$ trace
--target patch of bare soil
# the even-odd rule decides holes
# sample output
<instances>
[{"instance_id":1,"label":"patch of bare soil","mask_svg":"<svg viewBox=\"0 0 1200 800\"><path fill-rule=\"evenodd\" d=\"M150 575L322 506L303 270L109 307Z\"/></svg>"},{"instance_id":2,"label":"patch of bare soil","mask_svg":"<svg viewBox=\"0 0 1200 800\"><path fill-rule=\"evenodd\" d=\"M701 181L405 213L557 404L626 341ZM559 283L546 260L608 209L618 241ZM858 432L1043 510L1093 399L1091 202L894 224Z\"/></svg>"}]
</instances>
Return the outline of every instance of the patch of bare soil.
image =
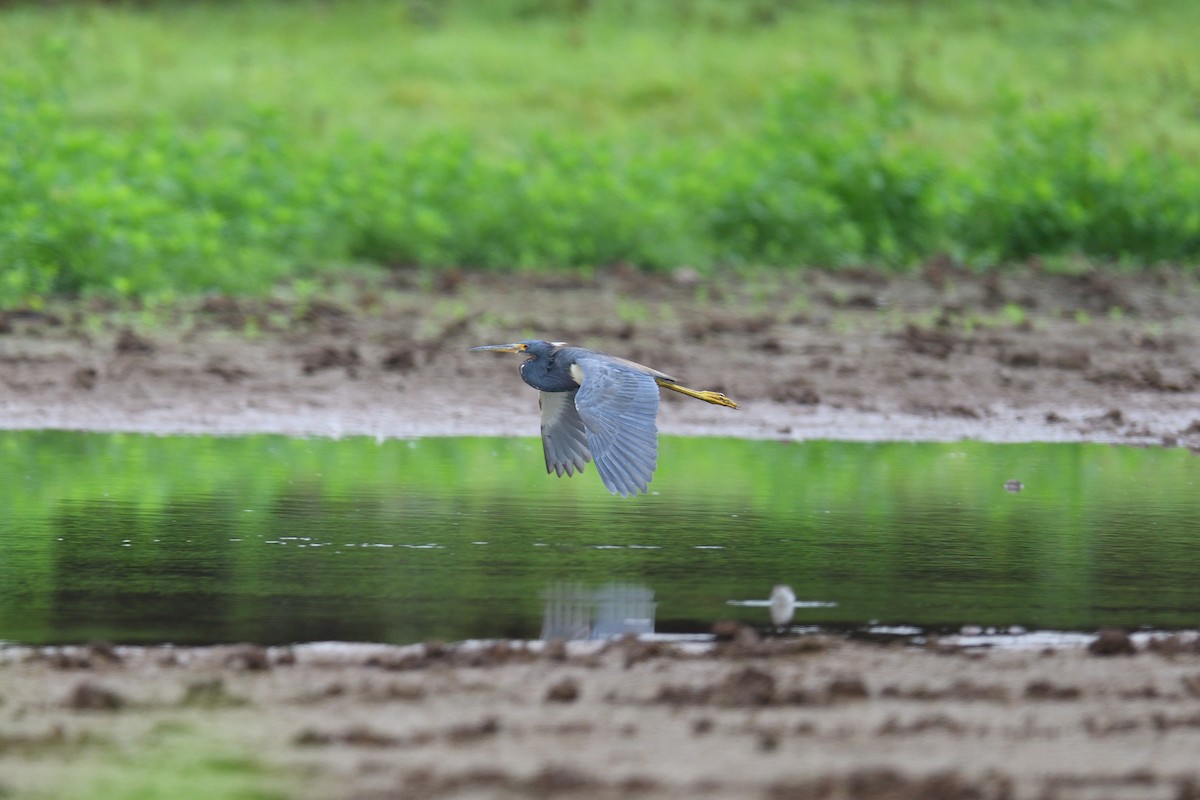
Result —
<instances>
[{"instance_id":1,"label":"patch of bare soil","mask_svg":"<svg viewBox=\"0 0 1200 800\"><path fill-rule=\"evenodd\" d=\"M1052 651L994 651L873 645L815 636L764 640L746 628L708 648L632 640L609 643L487 643L419 646L325 645L265 649L243 646L190 649L114 647L0 648L0 789L18 796L74 796L81 775L93 785L122 786L121 773L149 753L187 751L220 766L234 754L250 755L265 769L258 785L286 797L397 798L544 797L615 798L741 797L762 798L1195 798L1200 789L1200 647L1193 639L1162 639L1138 651L1122 634L1110 633L1107 645Z\"/></svg>"},{"instance_id":2,"label":"patch of bare soil","mask_svg":"<svg viewBox=\"0 0 1200 800\"><path fill-rule=\"evenodd\" d=\"M184 433L412 436L490 434L537 435L536 398L516 376L515 357L466 352L469 346L532 337L565 340L632 358L675 375L687 386L723 391L743 403L737 412L666 396L660 420L664 432L790 439L822 438L1023 441L1101 441L1200 446L1200 284L1192 273L1168 270L1151 274L1094 272L1069 278L1036 271L982 276L933 263L920 275L896 277L870 271L706 278L685 270L663 277L616 269L588 278L453 274L436 279L401 272L386 280L347 279L314 298L243 299L212 297L166 309L113 308L96 303L65 304L47 311L12 309L0 313L0 427Z\"/></svg>"}]
</instances>

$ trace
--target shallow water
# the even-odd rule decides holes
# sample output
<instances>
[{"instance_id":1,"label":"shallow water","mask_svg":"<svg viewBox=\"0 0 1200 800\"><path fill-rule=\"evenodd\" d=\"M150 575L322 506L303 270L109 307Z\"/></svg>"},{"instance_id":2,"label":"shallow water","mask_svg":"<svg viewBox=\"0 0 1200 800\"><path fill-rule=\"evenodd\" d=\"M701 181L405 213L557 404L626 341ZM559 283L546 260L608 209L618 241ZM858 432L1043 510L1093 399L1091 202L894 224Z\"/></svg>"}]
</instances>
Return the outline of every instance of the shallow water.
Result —
<instances>
[{"instance_id":1,"label":"shallow water","mask_svg":"<svg viewBox=\"0 0 1200 800\"><path fill-rule=\"evenodd\" d=\"M338 639L395 642L482 637L536 637L557 625L681 633L705 631L723 617L767 626L765 600L775 583L791 584L799 600L819 604L796 609L795 624L838 629L955 630L964 625L1088 631L1102 626L1192 628L1200 624L1200 459L1185 450L1088 445L880 444L664 438L652 495L628 500L608 495L592 470L568 480L544 475L537 440L479 438L402 441L295 439L272 436L227 438L2 431L0 442L0 640L36 643L87 641L206 643L248 640L269 643ZM1005 490L1010 478L1023 482L1022 491Z\"/></svg>"}]
</instances>

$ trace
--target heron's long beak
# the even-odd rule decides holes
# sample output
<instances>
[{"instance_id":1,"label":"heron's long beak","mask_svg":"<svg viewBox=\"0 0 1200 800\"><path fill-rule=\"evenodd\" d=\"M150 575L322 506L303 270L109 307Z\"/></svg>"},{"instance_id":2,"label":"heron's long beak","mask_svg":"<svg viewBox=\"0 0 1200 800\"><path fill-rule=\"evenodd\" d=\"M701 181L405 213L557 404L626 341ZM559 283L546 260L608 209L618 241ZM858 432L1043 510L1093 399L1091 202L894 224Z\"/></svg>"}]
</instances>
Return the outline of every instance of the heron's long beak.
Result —
<instances>
[{"instance_id":1,"label":"heron's long beak","mask_svg":"<svg viewBox=\"0 0 1200 800\"><path fill-rule=\"evenodd\" d=\"M480 351L493 351L513 353L520 353L527 350L528 346L521 343L515 343L513 344L487 345L470 348L469 352Z\"/></svg>"}]
</instances>

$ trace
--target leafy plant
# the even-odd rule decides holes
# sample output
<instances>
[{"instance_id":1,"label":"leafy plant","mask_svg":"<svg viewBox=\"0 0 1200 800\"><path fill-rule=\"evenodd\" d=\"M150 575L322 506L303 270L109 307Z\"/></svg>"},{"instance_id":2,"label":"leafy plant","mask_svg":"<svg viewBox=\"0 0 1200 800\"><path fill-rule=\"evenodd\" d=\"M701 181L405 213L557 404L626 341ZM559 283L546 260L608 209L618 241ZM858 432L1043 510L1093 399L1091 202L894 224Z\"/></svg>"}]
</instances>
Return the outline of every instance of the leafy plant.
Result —
<instances>
[{"instance_id":1,"label":"leafy plant","mask_svg":"<svg viewBox=\"0 0 1200 800\"><path fill-rule=\"evenodd\" d=\"M1117 143L1093 105L1036 108L1023 98L1022 83L999 87L976 111L975 125L990 119L993 135L967 152L949 152L927 134L932 104L952 102L921 69L922 50L904 45L902 79L873 81L809 68L738 99L736 124L671 137L646 116L658 107L706 108L694 82L624 76L615 104L629 125L599 128L548 122L537 129L515 126L497 137L450 123L392 140L343 124L320 136L298 122L295 109L244 102L221 105L219 124L197 125L190 111L168 109L121 124L80 113L78 49L65 16L63 30L24 50L23 64L0 70L0 306L39 302L48 295L100 293L133 297L206 292L262 293L281 280L301 280L357 262L439 268L585 270L620 262L651 270L752 265L778 269L870 263L899 270L941 252L988 268L1036 256L1048 263L1094 260L1140 264L1200 261L1200 168L1180 150ZM670 22L717 48L735 40L772 43L772 26L790 24L782 6L768 20L750 8L681 4L638 18L646 33ZM533 2L491 8L497 22L539 18L549 29L616 42L624 33L606 4L564 15L559 5ZM495 36L450 8L419 36L497 47ZM161 22L160 15L197 13L232 25L223 6L185 10L154 6L144 10L95 13L113 25L112 13ZM346 26L374 18L354 4L335 15ZM580 90L574 85L543 89L559 104ZM292 12L267 2L251 24ZM961 11L965 37L982 35L971 15ZM878 25L911 26L888 7ZM28 24L32 11L5 9L6 20ZM590 85L581 58L570 78ZM1113 13L1093 24L1113 36ZM842 11L823 9L838 32ZM517 68L505 49L496 64ZM872 47L887 39L872 29ZM396 101L417 102L411 91Z\"/></svg>"}]
</instances>

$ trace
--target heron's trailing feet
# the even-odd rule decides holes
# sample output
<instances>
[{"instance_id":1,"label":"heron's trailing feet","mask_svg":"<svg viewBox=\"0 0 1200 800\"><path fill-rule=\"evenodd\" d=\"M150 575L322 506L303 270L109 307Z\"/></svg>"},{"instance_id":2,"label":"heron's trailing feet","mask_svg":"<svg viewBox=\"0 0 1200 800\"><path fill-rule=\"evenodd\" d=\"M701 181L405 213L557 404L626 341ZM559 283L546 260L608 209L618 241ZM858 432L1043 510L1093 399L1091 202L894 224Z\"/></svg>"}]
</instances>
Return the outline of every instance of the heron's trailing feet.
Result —
<instances>
[{"instance_id":1,"label":"heron's trailing feet","mask_svg":"<svg viewBox=\"0 0 1200 800\"><path fill-rule=\"evenodd\" d=\"M527 354L519 370L525 382L540 391L541 431L547 471L571 476L593 459L603 482L611 492L626 496L646 491L657 465L657 412L661 387L716 405L737 409L737 403L720 392L690 389L679 385L671 376L632 361L559 342L524 340L511 344L479 346L471 349Z\"/></svg>"},{"instance_id":2,"label":"heron's trailing feet","mask_svg":"<svg viewBox=\"0 0 1200 800\"><path fill-rule=\"evenodd\" d=\"M681 386L673 382L662 379L656 379L657 384L661 387L713 404L734 409L738 409L738 403L722 393L706 390L696 390Z\"/></svg>"}]
</instances>

